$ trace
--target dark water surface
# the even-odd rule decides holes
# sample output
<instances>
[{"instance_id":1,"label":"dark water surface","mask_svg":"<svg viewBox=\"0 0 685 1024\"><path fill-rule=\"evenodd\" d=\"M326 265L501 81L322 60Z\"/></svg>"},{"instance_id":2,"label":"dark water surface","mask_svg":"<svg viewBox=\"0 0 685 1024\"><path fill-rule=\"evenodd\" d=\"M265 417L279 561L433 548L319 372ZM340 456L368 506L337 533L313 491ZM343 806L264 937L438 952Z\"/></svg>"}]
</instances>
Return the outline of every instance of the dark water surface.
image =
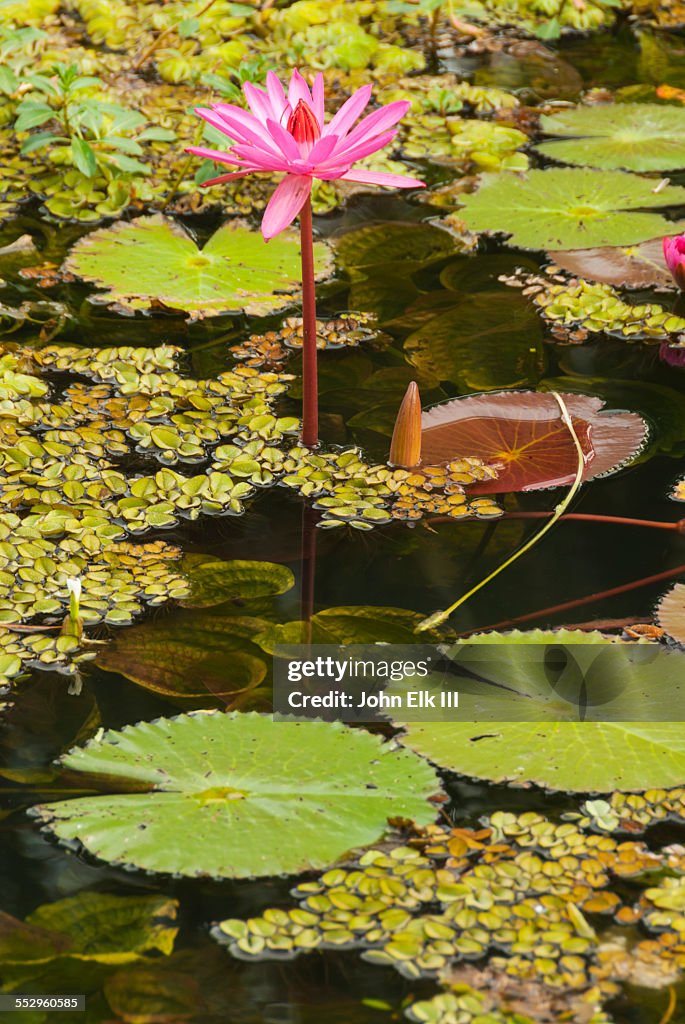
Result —
<instances>
[{"instance_id":1,"label":"dark water surface","mask_svg":"<svg viewBox=\"0 0 685 1024\"><path fill-rule=\"evenodd\" d=\"M252 914L286 899L293 880L224 883L179 881L114 870L63 849L43 836L23 810L51 792L39 775L59 753L90 732L96 708L105 728L177 711L175 706L114 675L88 668L80 696L68 695L64 679L36 673L0 731L0 808L0 910L22 917L41 904L90 889L125 894L160 891L182 899L179 970L204 980L207 1010L194 1020L304 1024L317 1022L371 1024L399 1018L364 1001L387 1002L396 1012L404 996L433 992L432 986L408 983L392 970L365 965L356 954L317 953L290 963L248 964L232 960L208 935L207 921ZM535 525L504 521L490 525L472 522L439 524L433 530L396 526L367 533L319 532L314 605L389 605L428 613L447 604L501 561ZM460 609L451 622L464 632L538 611L685 564L685 537L673 532L569 522L554 529L537 548ZM674 408L685 408L685 371L660 363L657 346L601 341L575 349L546 341L547 379L608 378L612 383L612 404L646 412L656 441L670 450L612 478L585 485L573 511L675 521L681 509L666 498L685 450L685 411L676 423L648 385L667 389ZM605 85L615 89L643 82L685 86L685 36L638 42L630 34L569 40L552 60L534 51L462 61L444 54L444 67L472 73L474 82L517 90L526 98L577 98L581 90ZM359 425L366 411L382 407L372 423L391 423L386 391L369 380L375 371L405 367L407 383L412 376L402 354L403 330L393 328L394 345L385 351L341 352L322 359L322 433L335 443L359 442L375 458L387 457L388 434ZM197 377L212 376L231 364L227 346L245 335L245 323L231 320L183 327L168 318L122 320L81 306L87 291L71 285L56 297L77 315L60 343L153 345L166 340L187 346L187 370ZM189 551L286 563L301 577L301 503L281 489L264 492L243 517L205 521L163 534ZM452 779L446 783L453 800L447 811L455 821L473 824L488 811L537 809L555 814L578 805L573 799ZM543 613L529 623L538 626L648 617L666 585L661 582L609 599L592 599L570 613ZM355 199L345 213L320 220L319 231L334 236L362 223L425 218L427 206L409 206L396 196ZM29 212L4 232L3 243L29 230L44 247L43 257L57 262L81 230L38 223ZM618 1022L658 1022L665 994L630 993L612 1010ZM475 286L511 294L495 277L521 260L509 250L503 264L494 245L487 254L471 257ZM30 286L3 268L9 283L2 296L7 305L36 296ZM558 494L521 495L509 508L552 509ZM320 304L321 315L346 308L346 292L334 289ZM422 275L420 284L440 301L442 265ZM101 1020L102 996L84 975L84 990L92 993L88 1019ZM298 595L295 590L280 600L283 621L299 617ZM673 829L673 840L685 842L685 830ZM433 400L458 392L444 388ZM13 337L31 342L25 331ZM672 1019L685 1021L685 1009Z\"/></svg>"}]
</instances>

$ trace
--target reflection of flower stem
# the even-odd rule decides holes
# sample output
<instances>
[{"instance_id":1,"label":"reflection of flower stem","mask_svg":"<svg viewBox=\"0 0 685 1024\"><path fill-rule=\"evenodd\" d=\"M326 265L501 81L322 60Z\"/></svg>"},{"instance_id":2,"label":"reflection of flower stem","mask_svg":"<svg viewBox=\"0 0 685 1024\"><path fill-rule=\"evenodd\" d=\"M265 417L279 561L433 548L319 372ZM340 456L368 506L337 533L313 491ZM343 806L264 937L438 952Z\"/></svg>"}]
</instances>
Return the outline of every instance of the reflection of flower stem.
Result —
<instances>
[{"instance_id":1,"label":"reflection of flower stem","mask_svg":"<svg viewBox=\"0 0 685 1024\"><path fill-rule=\"evenodd\" d=\"M420 622L414 631L419 632L431 629L447 620L454 611L532 548L555 524L567 509L580 487L585 467L585 459L582 448L564 400L557 392L551 392L560 408L561 417L571 436L577 453L577 466L575 478L566 496L556 507L552 515L540 530L503 563L445 610L438 611Z\"/></svg>"},{"instance_id":2,"label":"reflection of flower stem","mask_svg":"<svg viewBox=\"0 0 685 1024\"><path fill-rule=\"evenodd\" d=\"M300 603L300 617L302 624L302 632L301 643L310 645L312 641L312 620L314 612L315 599L316 548L317 542L316 513L308 503L304 503L302 511L302 549Z\"/></svg>"},{"instance_id":3,"label":"reflection of flower stem","mask_svg":"<svg viewBox=\"0 0 685 1024\"><path fill-rule=\"evenodd\" d=\"M308 198L300 213L302 281L303 343L302 358L303 390L302 443L310 448L318 443L318 399L316 310L311 199Z\"/></svg>"}]
</instances>

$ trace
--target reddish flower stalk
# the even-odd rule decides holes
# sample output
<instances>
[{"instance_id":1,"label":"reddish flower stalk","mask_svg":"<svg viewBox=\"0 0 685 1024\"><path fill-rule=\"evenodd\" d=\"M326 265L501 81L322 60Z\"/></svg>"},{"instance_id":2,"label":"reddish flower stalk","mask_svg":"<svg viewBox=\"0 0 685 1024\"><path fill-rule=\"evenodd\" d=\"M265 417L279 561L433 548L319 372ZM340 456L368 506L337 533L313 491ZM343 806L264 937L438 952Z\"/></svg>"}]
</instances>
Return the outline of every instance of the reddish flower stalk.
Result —
<instances>
[{"instance_id":1,"label":"reddish flower stalk","mask_svg":"<svg viewBox=\"0 0 685 1024\"><path fill-rule=\"evenodd\" d=\"M318 379L317 356L316 304L311 201L309 197L300 212L301 262L302 272L303 351L302 356L303 393L301 441L305 446L312 447L318 443Z\"/></svg>"}]
</instances>

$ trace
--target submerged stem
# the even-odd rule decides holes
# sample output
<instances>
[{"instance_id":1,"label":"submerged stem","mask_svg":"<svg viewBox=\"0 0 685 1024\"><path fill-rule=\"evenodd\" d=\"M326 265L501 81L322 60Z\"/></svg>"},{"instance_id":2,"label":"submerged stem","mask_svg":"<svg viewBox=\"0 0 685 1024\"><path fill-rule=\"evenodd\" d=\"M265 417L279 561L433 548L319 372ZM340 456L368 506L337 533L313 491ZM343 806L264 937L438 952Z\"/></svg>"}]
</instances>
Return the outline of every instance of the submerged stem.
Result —
<instances>
[{"instance_id":1,"label":"submerged stem","mask_svg":"<svg viewBox=\"0 0 685 1024\"><path fill-rule=\"evenodd\" d=\"M519 549L482 580L446 609L435 613L420 622L414 631L421 632L442 624L454 611L532 548L555 524L567 509L580 487L585 467L585 460L582 448L564 400L557 392L551 392L559 406L562 419L572 438L577 455L577 466L575 478L565 498L556 506L552 515L540 530L536 533Z\"/></svg>"},{"instance_id":2,"label":"submerged stem","mask_svg":"<svg viewBox=\"0 0 685 1024\"><path fill-rule=\"evenodd\" d=\"M314 267L311 198L308 198L300 213L302 282L303 344L302 366L303 380L302 442L305 446L312 447L318 443L318 400L317 355L316 306Z\"/></svg>"},{"instance_id":3,"label":"submerged stem","mask_svg":"<svg viewBox=\"0 0 685 1024\"><path fill-rule=\"evenodd\" d=\"M463 635L469 635L474 632L478 633L508 628L529 621L562 613L584 605L619 596L630 591L663 582L685 574L685 565L681 565L672 569L645 577L602 591L596 592L552 606L524 614L492 624L482 626Z\"/></svg>"}]
</instances>

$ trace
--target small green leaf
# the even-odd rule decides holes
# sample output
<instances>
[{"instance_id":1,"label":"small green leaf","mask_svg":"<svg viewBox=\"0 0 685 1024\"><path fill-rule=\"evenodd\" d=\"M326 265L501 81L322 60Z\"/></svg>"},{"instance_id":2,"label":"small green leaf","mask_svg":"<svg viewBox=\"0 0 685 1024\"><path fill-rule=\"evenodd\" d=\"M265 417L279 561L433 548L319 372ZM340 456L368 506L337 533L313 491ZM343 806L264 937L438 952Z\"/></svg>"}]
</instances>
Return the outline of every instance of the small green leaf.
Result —
<instances>
[{"instance_id":1,"label":"small green leaf","mask_svg":"<svg viewBox=\"0 0 685 1024\"><path fill-rule=\"evenodd\" d=\"M97 161L95 153L90 145L80 138L73 138L71 145L72 152L76 168L86 177L94 177L97 172Z\"/></svg>"},{"instance_id":2,"label":"small green leaf","mask_svg":"<svg viewBox=\"0 0 685 1024\"><path fill-rule=\"evenodd\" d=\"M188 38L197 33L200 27L200 22L198 18L194 17L187 17L180 22L177 28L177 32L181 38Z\"/></svg>"}]
</instances>

